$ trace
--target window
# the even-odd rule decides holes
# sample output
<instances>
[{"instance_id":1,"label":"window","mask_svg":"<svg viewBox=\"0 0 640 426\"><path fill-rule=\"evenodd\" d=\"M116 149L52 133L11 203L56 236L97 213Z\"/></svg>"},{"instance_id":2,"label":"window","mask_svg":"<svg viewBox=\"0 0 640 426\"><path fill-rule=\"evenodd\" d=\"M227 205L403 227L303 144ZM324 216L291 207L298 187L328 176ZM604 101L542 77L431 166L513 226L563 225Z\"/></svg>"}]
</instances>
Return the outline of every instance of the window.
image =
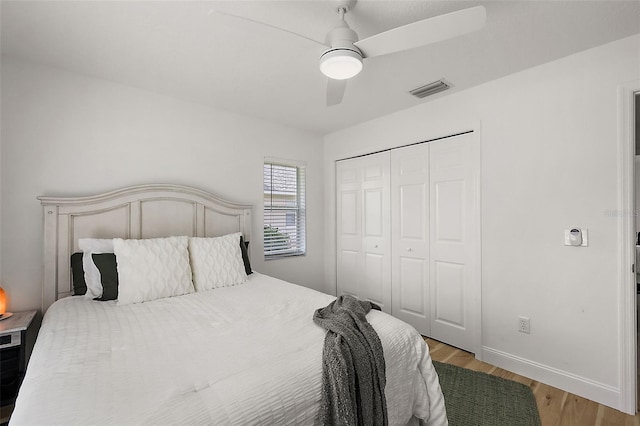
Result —
<instances>
[{"instance_id":1,"label":"window","mask_svg":"<svg viewBox=\"0 0 640 426\"><path fill-rule=\"evenodd\" d=\"M306 250L305 197L305 164L292 164L292 162L271 160L267 159L264 163L263 174L264 198L264 252L265 260L286 256L304 255Z\"/></svg>"}]
</instances>

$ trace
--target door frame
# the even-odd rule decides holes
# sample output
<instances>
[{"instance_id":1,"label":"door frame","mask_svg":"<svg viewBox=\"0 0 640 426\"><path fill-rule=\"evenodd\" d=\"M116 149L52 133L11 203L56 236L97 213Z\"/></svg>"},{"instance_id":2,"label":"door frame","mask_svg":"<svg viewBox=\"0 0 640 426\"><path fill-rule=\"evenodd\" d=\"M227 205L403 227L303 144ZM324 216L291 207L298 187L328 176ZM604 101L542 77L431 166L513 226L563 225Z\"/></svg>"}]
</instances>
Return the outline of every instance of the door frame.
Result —
<instances>
[{"instance_id":1,"label":"door frame","mask_svg":"<svg viewBox=\"0 0 640 426\"><path fill-rule=\"evenodd\" d=\"M636 300L636 278L631 266L635 264L636 251L635 246L635 211L634 194L635 178L634 173L635 165L634 114L635 94L640 92L640 80L635 80L619 85L618 91L618 205L620 216L619 227L619 240L621 245L619 256L619 322L620 360L619 358L620 410L635 416L637 399L637 342L636 317L637 313Z\"/></svg>"},{"instance_id":2,"label":"door frame","mask_svg":"<svg viewBox=\"0 0 640 426\"><path fill-rule=\"evenodd\" d=\"M474 232L474 237L476 241L474 257L476 261L474 274L476 274L477 282L474 287L475 309L474 313L475 327L475 358L482 361L483 355L482 323L483 318L482 311L483 280L482 265L482 230L483 226L482 215L483 208L482 203L482 179L483 175L482 170L482 140L481 123L478 124L472 128L473 132L470 136L474 139L473 148L475 149L473 154L477 163L475 182L476 186L475 191L476 197L474 201L476 206L475 219L476 226Z\"/></svg>"}]
</instances>

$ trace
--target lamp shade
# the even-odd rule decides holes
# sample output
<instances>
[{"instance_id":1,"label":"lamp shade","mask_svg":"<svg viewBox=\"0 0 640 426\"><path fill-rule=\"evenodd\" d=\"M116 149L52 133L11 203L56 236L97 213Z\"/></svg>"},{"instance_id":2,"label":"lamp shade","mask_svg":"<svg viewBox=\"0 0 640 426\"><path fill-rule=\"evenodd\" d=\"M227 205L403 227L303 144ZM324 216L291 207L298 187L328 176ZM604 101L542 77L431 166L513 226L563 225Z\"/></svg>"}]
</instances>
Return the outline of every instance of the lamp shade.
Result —
<instances>
[{"instance_id":1,"label":"lamp shade","mask_svg":"<svg viewBox=\"0 0 640 426\"><path fill-rule=\"evenodd\" d=\"M324 53L320 59L320 69L323 74L332 79L338 80L342 80L351 78L358 74L363 68L362 57L358 52L350 49L333 49Z\"/></svg>"},{"instance_id":2,"label":"lamp shade","mask_svg":"<svg viewBox=\"0 0 640 426\"><path fill-rule=\"evenodd\" d=\"M0 287L0 315L1 315L5 314L6 310L6 294L4 290Z\"/></svg>"}]
</instances>

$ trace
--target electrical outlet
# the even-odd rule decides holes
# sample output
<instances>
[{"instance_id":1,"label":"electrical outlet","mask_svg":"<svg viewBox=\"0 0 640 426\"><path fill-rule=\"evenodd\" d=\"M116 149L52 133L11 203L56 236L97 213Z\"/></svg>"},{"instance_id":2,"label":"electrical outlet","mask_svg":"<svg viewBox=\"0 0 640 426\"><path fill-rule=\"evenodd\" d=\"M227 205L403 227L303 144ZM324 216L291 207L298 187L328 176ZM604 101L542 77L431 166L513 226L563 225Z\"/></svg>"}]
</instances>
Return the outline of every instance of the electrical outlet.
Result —
<instances>
[{"instance_id":1,"label":"electrical outlet","mask_svg":"<svg viewBox=\"0 0 640 426\"><path fill-rule=\"evenodd\" d=\"M523 333L530 334L530 319L527 317L520 316L519 318L518 316L518 331Z\"/></svg>"}]
</instances>

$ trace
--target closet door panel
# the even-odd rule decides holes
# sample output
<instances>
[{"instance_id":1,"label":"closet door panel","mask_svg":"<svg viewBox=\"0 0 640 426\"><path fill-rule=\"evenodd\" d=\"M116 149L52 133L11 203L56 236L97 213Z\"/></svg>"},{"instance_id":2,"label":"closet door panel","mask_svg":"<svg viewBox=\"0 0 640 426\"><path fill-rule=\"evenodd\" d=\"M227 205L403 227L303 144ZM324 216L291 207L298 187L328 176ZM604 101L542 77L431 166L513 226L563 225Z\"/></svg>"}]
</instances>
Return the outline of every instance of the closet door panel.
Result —
<instances>
[{"instance_id":1,"label":"closet door panel","mask_svg":"<svg viewBox=\"0 0 640 426\"><path fill-rule=\"evenodd\" d=\"M464 284L465 266L461 264L437 261L434 264L434 276L435 310L434 315L436 323L445 324L456 327L464 327L464 303L465 299L464 290Z\"/></svg>"},{"instance_id":2,"label":"closet door panel","mask_svg":"<svg viewBox=\"0 0 640 426\"><path fill-rule=\"evenodd\" d=\"M364 233L365 237L372 238L382 238L384 229L383 220L385 213L383 210L386 203L383 203L384 189L385 188L380 187L364 190L364 201L365 209L364 222L365 220Z\"/></svg>"},{"instance_id":3,"label":"closet door panel","mask_svg":"<svg viewBox=\"0 0 640 426\"><path fill-rule=\"evenodd\" d=\"M435 214L434 216L436 233L432 236L439 242L462 242L465 228L464 223L465 201L465 181L460 179L450 178L442 175L438 177L443 181L435 182L434 187Z\"/></svg>"},{"instance_id":4,"label":"closet door panel","mask_svg":"<svg viewBox=\"0 0 640 426\"><path fill-rule=\"evenodd\" d=\"M336 164L337 201L337 266L337 288L338 294L349 294L359 296L359 286L361 279L362 260L361 203L360 189L361 171L357 162L340 162Z\"/></svg>"},{"instance_id":5,"label":"closet door panel","mask_svg":"<svg viewBox=\"0 0 640 426\"><path fill-rule=\"evenodd\" d=\"M385 286L386 284L384 279L385 271L387 268L385 264L386 259L384 255L377 254L368 252L364 256L364 261L363 278L366 285L362 285L361 298L371 301L381 306L385 305Z\"/></svg>"},{"instance_id":6,"label":"closet door panel","mask_svg":"<svg viewBox=\"0 0 640 426\"><path fill-rule=\"evenodd\" d=\"M359 195L357 190L351 190L347 189L342 191L339 195L340 199L339 204L341 204L340 215L339 221L342 229L342 235L349 236L358 237L359 231L358 210L359 212L358 201Z\"/></svg>"},{"instance_id":7,"label":"closet door panel","mask_svg":"<svg viewBox=\"0 0 640 426\"><path fill-rule=\"evenodd\" d=\"M339 294L349 294L357 296L359 292L358 286L360 279L359 274L360 266L359 257L360 255L358 251L348 250L342 249L339 254L338 269L337 274L338 272Z\"/></svg>"},{"instance_id":8,"label":"closet door panel","mask_svg":"<svg viewBox=\"0 0 640 426\"><path fill-rule=\"evenodd\" d=\"M398 299L398 308L395 309L394 313L402 313L406 315L412 315L424 319L428 317L425 314L427 308L424 298L424 292L422 286L416 285L416 283L422 283L426 281L425 268L425 261L421 258L414 258L403 256L398 256L399 267L398 292L391 295Z\"/></svg>"},{"instance_id":9,"label":"closet door panel","mask_svg":"<svg viewBox=\"0 0 640 426\"><path fill-rule=\"evenodd\" d=\"M424 241L426 224L424 219L426 215L426 205L425 194L428 194L428 190L427 183L422 183L398 185L400 204L400 231L400 238L405 241Z\"/></svg>"},{"instance_id":10,"label":"closet door panel","mask_svg":"<svg viewBox=\"0 0 640 426\"><path fill-rule=\"evenodd\" d=\"M362 238L364 266L362 271L363 279L361 298L377 303L387 313L391 313L391 295L390 222L390 152L384 152L359 158L363 163L362 196L363 210L362 214L363 226L363 238Z\"/></svg>"},{"instance_id":11,"label":"closet door panel","mask_svg":"<svg viewBox=\"0 0 640 426\"><path fill-rule=\"evenodd\" d=\"M394 149L391 153L391 173L392 259L392 314L412 325L422 334L430 335L429 294L429 191L428 179L429 152L426 144Z\"/></svg>"},{"instance_id":12,"label":"closet door panel","mask_svg":"<svg viewBox=\"0 0 640 426\"><path fill-rule=\"evenodd\" d=\"M369 300L381 306L382 310L391 313L391 278L390 253L389 170L389 151L352 159L339 161L336 166L337 226L337 286L338 294L348 293L364 300Z\"/></svg>"},{"instance_id":13,"label":"closet door panel","mask_svg":"<svg viewBox=\"0 0 640 426\"><path fill-rule=\"evenodd\" d=\"M477 294L479 275L478 228L479 224L478 213L479 150L472 135L467 134L429 143L430 151L430 204L431 220L430 224L431 238L430 245L431 321L431 337L472 352L475 352Z\"/></svg>"}]
</instances>

